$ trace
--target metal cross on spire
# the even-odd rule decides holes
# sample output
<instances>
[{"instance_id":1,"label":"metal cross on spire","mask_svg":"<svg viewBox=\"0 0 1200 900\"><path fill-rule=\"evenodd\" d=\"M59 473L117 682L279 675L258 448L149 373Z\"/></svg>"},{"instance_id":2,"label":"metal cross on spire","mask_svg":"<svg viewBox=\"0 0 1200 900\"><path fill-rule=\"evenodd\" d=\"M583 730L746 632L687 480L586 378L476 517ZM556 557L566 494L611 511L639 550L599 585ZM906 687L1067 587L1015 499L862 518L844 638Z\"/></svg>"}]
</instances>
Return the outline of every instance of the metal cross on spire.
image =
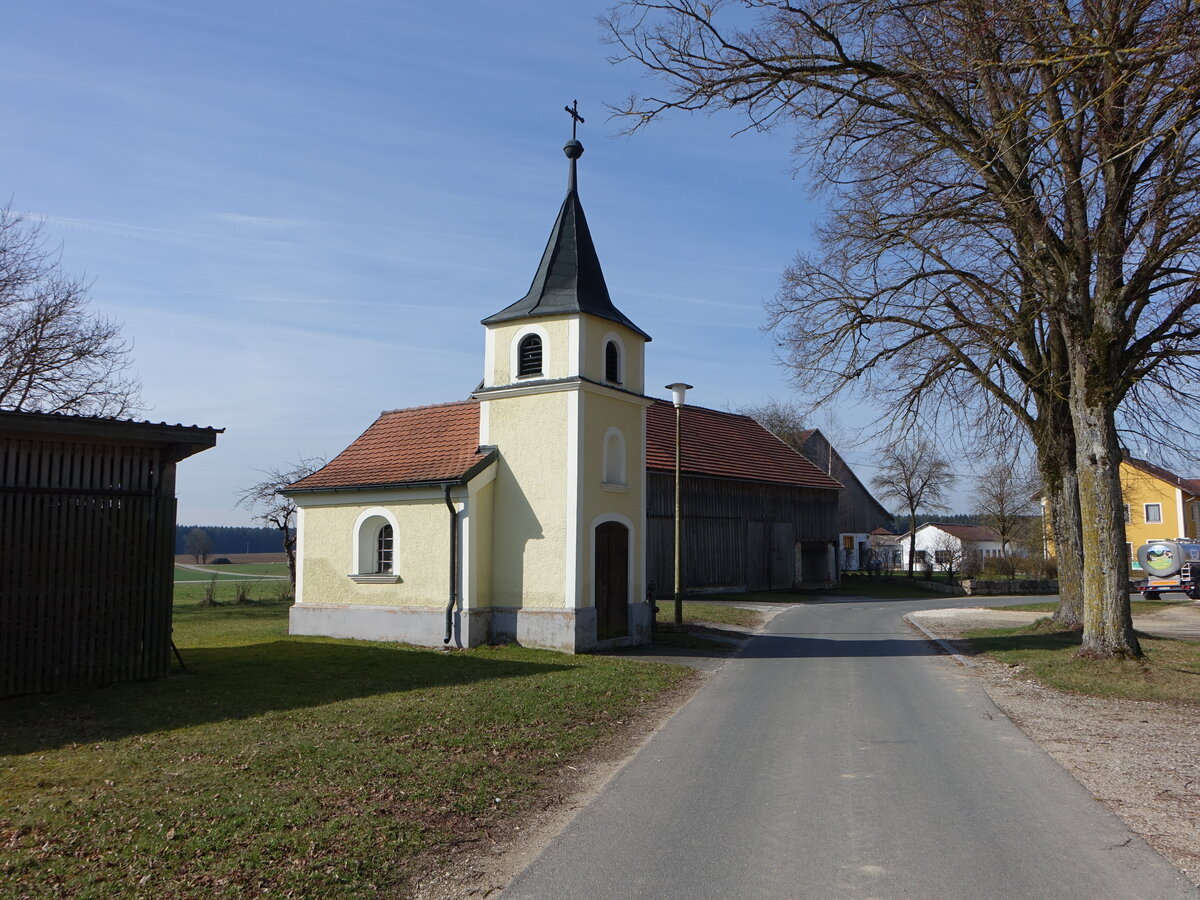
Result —
<instances>
[{"instance_id":1,"label":"metal cross on spire","mask_svg":"<svg viewBox=\"0 0 1200 900\"><path fill-rule=\"evenodd\" d=\"M577 140L576 133L577 124L585 123L584 118L578 114L578 108L577 100L573 100L572 106L564 106L564 110L572 117L572 140Z\"/></svg>"}]
</instances>

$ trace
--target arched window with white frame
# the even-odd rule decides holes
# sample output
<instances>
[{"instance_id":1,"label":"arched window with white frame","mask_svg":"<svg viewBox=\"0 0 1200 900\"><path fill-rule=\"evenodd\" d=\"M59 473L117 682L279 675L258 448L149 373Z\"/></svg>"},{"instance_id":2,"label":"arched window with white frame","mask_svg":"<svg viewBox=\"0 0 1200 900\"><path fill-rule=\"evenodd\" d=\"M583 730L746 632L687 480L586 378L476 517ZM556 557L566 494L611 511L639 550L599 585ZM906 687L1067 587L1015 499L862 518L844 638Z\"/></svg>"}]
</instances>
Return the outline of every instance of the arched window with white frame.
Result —
<instances>
[{"instance_id":1,"label":"arched window with white frame","mask_svg":"<svg viewBox=\"0 0 1200 900\"><path fill-rule=\"evenodd\" d=\"M350 576L355 581L378 582L394 582L399 580L398 555L398 525L392 513L381 507L374 507L362 512L355 523L353 537L353 571Z\"/></svg>"}]
</instances>

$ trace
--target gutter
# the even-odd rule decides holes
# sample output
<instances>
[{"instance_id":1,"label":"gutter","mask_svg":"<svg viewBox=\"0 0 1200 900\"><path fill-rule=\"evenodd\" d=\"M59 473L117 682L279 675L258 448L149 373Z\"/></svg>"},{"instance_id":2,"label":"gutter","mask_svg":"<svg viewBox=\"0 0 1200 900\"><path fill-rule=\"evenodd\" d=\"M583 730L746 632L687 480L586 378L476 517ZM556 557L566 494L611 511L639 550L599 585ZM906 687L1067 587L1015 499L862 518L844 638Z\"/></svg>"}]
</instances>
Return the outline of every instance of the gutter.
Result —
<instances>
[{"instance_id":1,"label":"gutter","mask_svg":"<svg viewBox=\"0 0 1200 900\"><path fill-rule=\"evenodd\" d=\"M457 601L458 587L457 579L458 569L458 518L459 514L451 499L451 484L443 484L444 499L450 514L449 575L449 595L445 613L445 631L444 644L449 645L452 636L453 614Z\"/></svg>"}]
</instances>

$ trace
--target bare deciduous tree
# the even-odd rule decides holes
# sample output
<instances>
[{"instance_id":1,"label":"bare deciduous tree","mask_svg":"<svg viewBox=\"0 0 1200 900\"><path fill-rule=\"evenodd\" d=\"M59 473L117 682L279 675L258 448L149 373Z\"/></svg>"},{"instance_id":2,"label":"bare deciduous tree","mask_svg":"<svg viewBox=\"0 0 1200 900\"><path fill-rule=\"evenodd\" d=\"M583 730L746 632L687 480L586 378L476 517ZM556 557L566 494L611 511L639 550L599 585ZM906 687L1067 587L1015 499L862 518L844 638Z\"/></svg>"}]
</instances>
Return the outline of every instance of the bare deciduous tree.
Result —
<instances>
[{"instance_id":1,"label":"bare deciduous tree","mask_svg":"<svg viewBox=\"0 0 1200 900\"><path fill-rule=\"evenodd\" d=\"M1115 413L1138 382L1195 376L1200 240L1200 78L1197 12L1190 0L1121 0L1105 4L1058 4L1040 0L963 0L910 4L873 0L746 0L738 4L692 0L625 0L607 20L611 38L623 52L668 82L668 97L632 98L620 111L640 126L670 110L737 109L757 128L798 120L797 149L813 161L817 180L838 193L821 254L797 264L795 275L823 308L801 305L799 329L829 321L821 364L852 380L902 371L931 388L974 384L1029 429L1041 455L1059 455L1045 486L1048 494L1078 486L1079 543L1082 551L1083 653L1098 656L1140 654L1129 616ZM1039 437L1069 434L1062 447Z\"/></svg>"},{"instance_id":2,"label":"bare deciduous tree","mask_svg":"<svg viewBox=\"0 0 1200 900\"><path fill-rule=\"evenodd\" d=\"M88 283L62 273L58 255L48 249L39 225L30 223L6 206L0 209L0 409L119 416L140 410L140 384L130 373L129 345L120 337L121 324L89 312Z\"/></svg>"},{"instance_id":3,"label":"bare deciduous tree","mask_svg":"<svg viewBox=\"0 0 1200 900\"><path fill-rule=\"evenodd\" d=\"M924 439L914 439L905 443L886 447L878 456L879 471L871 480L872 488L877 491L880 500L900 502L909 513L912 524L909 534L908 575L914 578L916 516L919 510L931 511L944 508L949 491L956 479L949 463L930 442Z\"/></svg>"},{"instance_id":4,"label":"bare deciduous tree","mask_svg":"<svg viewBox=\"0 0 1200 900\"><path fill-rule=\"evenodd\" d=\"M946 573L947 584L954 584L956 572L961 573L968 554L961 539L945 531L940 531L934 538L930 548L933 554L933 563L936 568Z\"/></svg>"},{"instance_id":5,"label":"bare deciduous tree","mask_svg":"<svg viewBox=\"0 0 1200 900\"><path fill-rule=\"evenodd\" d=\"M997 460L990 465L976 478L971 499L973 510L982 524L990 527L999 534L1003 563L1009 577L1013 574L1012 553L1015 545L1022 544L1030 529L1038 526L1032 517L1035 510L1034 494L1038 491L1038 480L1013 460Z\"/></svg>"},{"instance_id":6,"label":"bare deciduous tree","mask_svg":"<svg viewBox=\"0 0 1200 900\"><path fill-rule=\"evenodd\" d=\"M806 423L803 413L796 403L771 398L756 403L748 404L738 408L736 412L750 417L794 450L802 454L804 441L811 429Z\"/></svg>"},{"instance_id":7,"label":"bare deciduous tree","mask_svg":"<svg viewBox=\"0 0 1200 900\"><path fill-rule=\"evenodd\" d=\"M291 584L294 590L296 579L296 507L291 499L278 492L324 466L327 462L323 457L302 458L290 468L277 467L260 471L266 478L247 488L240 495L238 504L254 513L254 519L278 530L287 559Z\"/></svg>"},{"instance_id":8,"label":"bare deciduous tree","mask_svg":"<svg viewBox=\"0 0 1200 900\"><path fill-rule=\"evenodd\" d=\"M190 530L185 539L185 552L193 557L198 565L206 563L209 555L214 550L214 543L205 530L199 528Z\"/></svg>"}]
</instances>

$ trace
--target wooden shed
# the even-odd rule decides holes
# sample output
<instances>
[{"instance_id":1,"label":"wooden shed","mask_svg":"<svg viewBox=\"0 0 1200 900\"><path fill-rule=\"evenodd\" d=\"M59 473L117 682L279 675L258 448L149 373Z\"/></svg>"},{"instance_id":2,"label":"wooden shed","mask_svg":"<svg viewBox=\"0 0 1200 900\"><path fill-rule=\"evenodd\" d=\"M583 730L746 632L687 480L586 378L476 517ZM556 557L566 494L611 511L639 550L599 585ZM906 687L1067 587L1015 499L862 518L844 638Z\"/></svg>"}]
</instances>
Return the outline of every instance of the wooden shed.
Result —
<instances>
[{"instance_id":1,"label":"wooden shed","mask_svg":"<svg viewBox=\"0 0 1200 900\"><path fill-rule=\"evenodd\" d=\"M683 582L689 590L764 590L830 586L837 580L838 500L843 485L747 416L686 405L681 409L683 508ZM655 583L658 598L674 594L675 407L667 401L656 401L647 411L647 579Z\"/></svg>"},{"instance_id":2,"label":"wooden shed","mask_svg":"<svg viewBox=\"0 0 1200 900\"><path fill-rule=\"evenodd\" d=\"M170 662L176 462L213 446L222 429L0 410L0 697L94 686L166 675Z\"/></svg>"}]
</instances>

